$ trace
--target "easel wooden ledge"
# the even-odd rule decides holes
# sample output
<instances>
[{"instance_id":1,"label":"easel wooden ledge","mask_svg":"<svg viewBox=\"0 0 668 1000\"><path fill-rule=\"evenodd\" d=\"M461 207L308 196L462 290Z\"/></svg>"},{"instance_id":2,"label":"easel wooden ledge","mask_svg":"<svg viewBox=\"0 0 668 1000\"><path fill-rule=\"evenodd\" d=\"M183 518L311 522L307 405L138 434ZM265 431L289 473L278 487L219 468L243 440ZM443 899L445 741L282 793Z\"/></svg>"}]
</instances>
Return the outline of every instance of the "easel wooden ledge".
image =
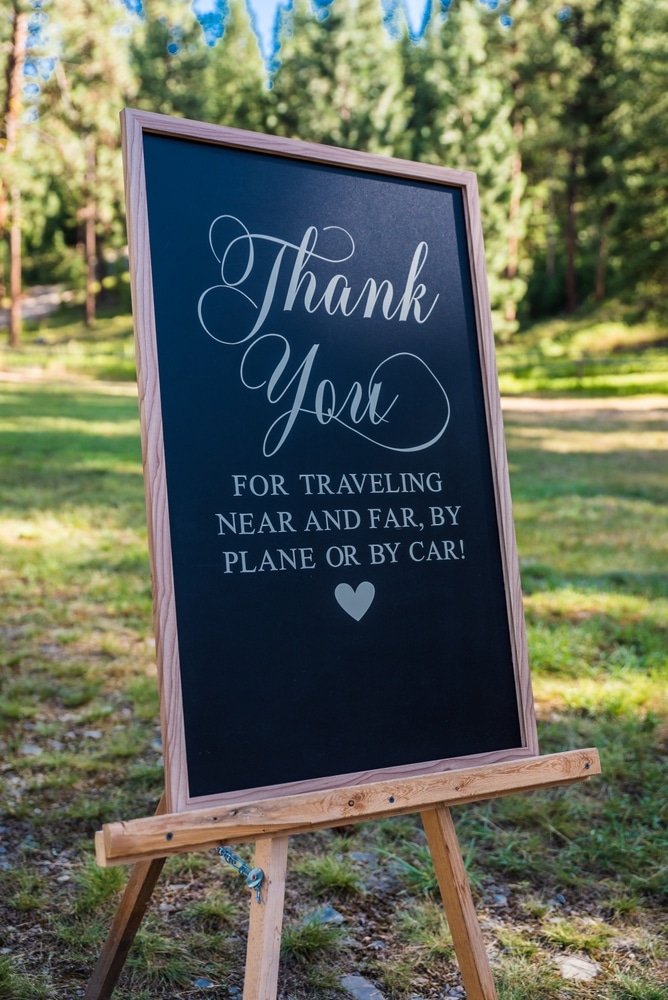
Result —
<instances>
[{"instance_id":1,"label":"easel wooden ledge","mask_svg":"<svg viewBox=\"0 0 668 1000\"><path fill-rule=\"evenodd\" d=\"M590 748L421 776L413 776L368 784L173 814L165 814L162 800L154 817L105 825L95 838L97 860L100 865L135 864L111 928L83 1000L109 1000L167 856L239 842L256 842L254 865L264 870L261 905L252 897L243 1000L276 1000L288 840L291 835L317 829L420 811L468 1000L498 1000L449 807L488 798L570 784L601 773L598 750Z\"/></svg>"}]
</instances>

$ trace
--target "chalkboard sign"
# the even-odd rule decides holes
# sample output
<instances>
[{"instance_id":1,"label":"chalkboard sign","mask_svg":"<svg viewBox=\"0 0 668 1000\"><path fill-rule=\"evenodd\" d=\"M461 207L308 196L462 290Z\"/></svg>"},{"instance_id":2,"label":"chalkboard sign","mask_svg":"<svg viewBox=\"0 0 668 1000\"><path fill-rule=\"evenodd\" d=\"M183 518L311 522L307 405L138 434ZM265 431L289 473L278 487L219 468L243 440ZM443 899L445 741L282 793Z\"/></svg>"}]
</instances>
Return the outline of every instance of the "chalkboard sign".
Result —
<instances>
[{"instance_id":1,"label":"chalkboard sign","mask_svg":"<svg viewBox=\"0 0 668 1000\"><path fill-rule=\"evenodd\" d=\"M472 174L135 112L125 111L123 128L139 384L168 800L171 812L217 802L240 801L535 755L536 741L475 180Z\"/></svg>"}]
</instances>

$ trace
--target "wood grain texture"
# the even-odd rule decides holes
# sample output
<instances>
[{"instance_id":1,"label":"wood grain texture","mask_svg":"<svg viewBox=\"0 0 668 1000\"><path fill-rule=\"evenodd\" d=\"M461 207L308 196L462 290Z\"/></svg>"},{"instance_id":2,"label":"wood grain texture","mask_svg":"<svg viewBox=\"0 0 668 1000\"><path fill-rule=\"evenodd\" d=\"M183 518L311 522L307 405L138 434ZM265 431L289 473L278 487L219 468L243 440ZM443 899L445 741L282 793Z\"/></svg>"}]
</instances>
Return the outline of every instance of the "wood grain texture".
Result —
<instances>
[{"instance_id":1,"label":"wood grain texture","mask_svg":"<svg viewBox=\"0 0 668 1000\"><path fill-rule=\"evenodd\" d=\"M165 862L166 858L160 858L150 861L138 862L133 868L99 958L85 992L83 1000L108 1000L112 993L124 966L128 953L137 933L152 894ZM156 816L165 810L164 795L157 808ZM96 835L96 849L100 839Z\"/></svg>"},{"instance_id":2,"label":"wood grain texture","mask_svg":"<svg viewBox=\"0 0 668 1000\"><path fill-rule=\"evenodd\" d=\"M600 773L600 761L596 749L585 749L515 761L451 771L435 775L404 777L378 783L230 805L203 810L108 824L103 828L104 860L105 865L126 863L195 850L209 849L221 844L256 841L264 837L293 834L397 814L422 811L440 805L455 805L503 795L572 783Z\"/></svg>"},{"instance_id":3,"label":"wood grain texture","mask_svg":"<svg viewBox=\"0 0 668 1000\"><path fill-rule=\"evenodd\" d=\"M444 807L423 812L422 819L459 965L466 992L467 1000L497 1000L497 994L477 917L463 860L450 810Z\"/></svg>"},{"instance_id":4,"label":"wood grain texture","mask_svg":"<svg viewBox=\"0 0 668 1000\"><path fill-rule=\"evenodd\" d=\"M187 797L187 774L174 588L159 376L144 167L142 127L135 114L124 111L121 116L128 237L144 478L153 598L154 624L160 693L160 704L167 803L170 812L182 810Z\"/></svg>"},{"instance_id":5,"label":"wood grain texture","mask_svg":"<svg viewBox=\"0 0 668 1000\"><path fill-rule=\"evenodd\" d=\"M438 774L448 770L517 760L526 757L533 756L524 747L444 759L336 775L329 775L324 777L224 793L187 800L185 804L185 810L197 810L218 804L222 805L245 802L255 802L261 799L273 799L279 796L296 795L308 792L323 791L355 785L364 785L392 779L413 776L417 778L429 774Z\"/></svg>"},{"instance_id":6,"label":"wood grain texture","mask_svg":"<svg viewBox=\"0 0 668 1000\"><path fill-rule=\"evenodd\" d=\"M256 845L254 867L263 869L264 877L261 889L261 902L258 903L254 892L252 896L244 985L243 1000L275 1000L277 991L288 845L288 837L275 837L260 842Z\"/></svg>"},{"instance_id":7,"label":"wood grain texture","mask_svg":"<svg viewBox=\"0 0 668 1000\"><path fill-rule=\"evenodd\" d=\"M485 260L483 234L477 190L476 177L464 188L464 198L475 313L477 327L488 435L497 512L497 522L506 590L506 599L517 694L522 743L532 755L538 755L539 750L530 673L520 576L500 397L495 357L495 348Z\"/></svg>"},{"instance_id":8,"label":"wood grain texture","mask_svg":"<svg viewBox=\"0 0 668 1000\"><path fill-rule=\"evenodd\" d=\"M464 188L475 180L475 174L471 172L335 147L210 124L172 117L156 113L126 108L121 114L137 129L151 133L169 135L242 149L259 151L312 162L331 163L371 172L430 181Z\"/></svg>"}]
</instances>

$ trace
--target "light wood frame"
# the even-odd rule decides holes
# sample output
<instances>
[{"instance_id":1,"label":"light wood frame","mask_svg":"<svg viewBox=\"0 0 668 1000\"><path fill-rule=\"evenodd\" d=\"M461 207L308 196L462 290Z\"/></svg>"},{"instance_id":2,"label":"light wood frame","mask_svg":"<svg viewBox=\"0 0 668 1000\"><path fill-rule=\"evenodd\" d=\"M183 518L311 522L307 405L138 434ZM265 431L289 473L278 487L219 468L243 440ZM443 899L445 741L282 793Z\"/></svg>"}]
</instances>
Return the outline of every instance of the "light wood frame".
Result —
<instances>
[{"instance_id":1,"label":"light wood frame","mask_svg":"<svg viewBox=\"0 0 668 1000\"><path fill-rule=\"evenodd\" d=\"M84 1000L110 1000L155 885L168 855L254 839L255 843L254 865L264 871L260 902L252 892L243 1000L276 1000L289 835L324 827L420 811L468 1000L498 1000L493 978L450 810L450 806L518 792L549 788L582 781L601 773L597 749L589 748L511 762L459 770L455 773L425 776L417 780L405 778L325 793L311 793L213 810L166 815L162 799L154 818L110 824L96 834L96 855L101 866L135 863L128 884L85 993Z\"/></svg>"},{"instance_id":2,"label":"light wood frame","mask_svg":"<svg viewBox=\"0 0 668 1000\"><path fill-rule=\"evenodd\" d=\"M539 754L529 671L521 591L501 411L494 359L494 347L476 178L472 173L199 123L128 109L121 113L131 273L149 545L154 592L154 619L159 677L167 812L176 813L226 803L247 803L305 792L324 792L333 788L374 783L392 778L418 777L464 767L501 763ZM522 745L494 752L320 778L312 780L197 797L189 794L183 713L163 437L143 147L143 137L146 132L268 154L283 158L308 161L458 188L463 194L470 267L497 517Z\"/></svg>"},{"instance_id":3,"label":"light wood frame","mask_svg":"<svg viewBox=\"0 0 668 1000\"><path fill-rule=\"evenodd\" d=\"M97 861L102 867L155 860L188 851L210 849L222 845L257 841L265 838L290 836L325 828L422 811L446 804L450 807L512 794L559 786L583 780L600 773L600 761L597 749L587 748L531 758L461 769L446 773L398 778L366 785L337 788L327 792L315 791L246 803L241 801L207 809L167 814L162 804L154 817L106 824L95 839Z\"/></svg>"}]
</instances>

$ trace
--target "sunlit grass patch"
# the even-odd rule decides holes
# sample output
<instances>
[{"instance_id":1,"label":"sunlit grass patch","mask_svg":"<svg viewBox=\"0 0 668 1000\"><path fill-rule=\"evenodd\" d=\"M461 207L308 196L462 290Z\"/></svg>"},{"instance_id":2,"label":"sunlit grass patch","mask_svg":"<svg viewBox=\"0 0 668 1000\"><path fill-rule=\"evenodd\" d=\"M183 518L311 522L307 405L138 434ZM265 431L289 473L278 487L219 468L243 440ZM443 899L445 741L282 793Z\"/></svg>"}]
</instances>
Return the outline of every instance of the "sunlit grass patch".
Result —
<instances>
[{"instance_id":1,"label":"sunlit grass patch","mask_svg":"<svg viewBox=\"0 0 668 1000\"><path fill-rule=\"evenodd\" d=\"M556 970L546 963L536 963L533 958L511 956L500 960L495 966L495 979L499 994L499 1000L566 1000L577 995L577 989L565 987L563 980Z\"/></svg>"},{"instance_id":2,"label":"sunlit grass patch","mask_svg":"<svg viewBox=\"0 0 668 1000\"><path fill-rule=\"evenodd\" d=\"M631 424L606 426L599 420L589 421L588 427L582 419L580 427L566 426L556 435L550 426L532 426L514 425L512 433L512 439L515 447L536 449L549 454L603 454L629 452L636 453L640 450L654 456L654 460L660 460L661 454L668 449L668 430L661 425L653 423L640 426Z\"/></svg>"},{"instance_id":3,"label":"sunlit grass patch","mask_svg":"<svg viewBox=\"0 0 668 1000\"><path fill-rule=\"evenodd\" d=\"M615 395L668 394L668 379L664 355L657 357L655 371L638 371L635 363L618 362L613 366L605 359L599 361L550 363L542 362L524 365L514 372L500 372L499 379L501 391L506 394L533 393L575 394L606 397ZM629 367L630 371L624 371L623 367Z\"/></svg>"},{"instance_id":4,"label":"sunlit grass patch","mask_svg":"<svg viewBox=\"0 0 668 1000\"><path fill-rule=\"evenodd\" d=\"M74 900L73 913L80 915L97 912L108 902L115 899L124 887L127 880L127 872L121 867L100 868L93 859L89 858L75 871L74 879L77 890Z\"/></svg>"},{"instance_id":5,"label":"sunlit grass patch","mask_svg":"<svg viewBox=\"0 0 668 1000\"><path fill-rule=\"evenodd\" d=\"M47 376L65 378L82 377L131 381L135 379L135 360L131 316L127 313L116 314L108 310L101 309L98 324L92 329L85 327L81 309L77 307L63 307L54 315L43 320L26 322L20 347L11 349L3 344L0 350L0 368L12 372L23 372L34 378Z\"/></svg>"},{"instance_id":6,"label":"sunlit grass patch","mask_svg":"<svg viewBox=\"0 0 668 1000\"><path fill-rule=\"evenodd\" d=\"M426 900L414 904L399 913L397 923L399 934L409 943L417 947L428 961L437 957L454 959L454 946L441 901Z\"/></svg>"},{"instance_id":7,"label":"sunlit grass patch","mask_svg":"<svg viewBox=\"0 0 668 1000\"><path fill-rule=\"evenodd\" d=\"M666 362L665 331L654 324L619 320L625 310L617 303L610 303L606 309L569 318L552 319L535 325L515 335L498 353L501 391L508 394L535 392L609 397L668 392L668 366Z\"/></svg>"},{"instance_id":8,"label":"sunlit grass patch","mask_svg":"<svg viewBox=\"0 0 668 1000\"><path fill-rule=\"evenodd\" d=\"M340 927L325 923L315 923L310 922L292 926L284 927L281 942L281 953L286 960L301 964L305 964L321 958L325 955L330 955L341 947L343 937L343 933Z\"/></svg>"},{"instance_id":9,"label":"sunlit grass patch","mask_svg":"<svg viewBox=\"0 0 668 1000\"><path fill-rule=\"evenodd\" d=\"M496 930L496 936L499 942L506 951L513 956L527 959L537 954L539 949L535 934L528 932L526 928L520 930L513 927L501 928Z\"/></svg>"},{"instance_id":10,"label":"sunlit grass patch","mask_svg":"<svg viewBox=\"0 0 668 1000\"><path fill-rule=\"evenodd\" d=\"M540 936L549 943L566 950L594 955L599 954L615 936L616 932L613 928L601 921L590 918L555 918L544 920L541 927Z\"/></svg>"},{"instance_id":11,"label":"sunlit grass patch","mask_svg":"<svg viewBox=\"0 0 668 1000\"><path fill-rule=\"evenodd\" d=\"M652 710L664 714L668 707L665 676L643 676L631 671L620 676L603 678L600 674L595 677L586 677L566 681L562 678L553 680L537 679L535 686L535 695L538 706L545 704L551 706L560 705L565 712L573 712L578 714L619 717L638 710Z\"/></svg>"},{"instance_id":12,"label":"sunlit grass patch","mask_svg":"<svg viewBox=\"0 0 668 1000\"><path fill-rule=\"evenodd\" d=\"M618 570L622 553L626 572L640 574L661 573L666 564L668 536L662 509L658 502L632 498L597 496L566 495L560 485L556 494L540 499L524 500L518 492L514 506L520 553L533 553L532 558L541 563L550 565L559 573L572 576L580 574L586 578L599 578Z\"/></svg>"},{"instance_id":13,"label":"sunlit grass patch","mask_svg":"<svg viewBox=\"0 0 668 1000\"><path fill-rule=\"evenodd\" d=\"M536 674L558 674L560 678L567 677L579 678L590 677L600 671L599 650L594 636L583 633L583 630L574 629L572 623L567 622L550 624L539 619L535 624L528 624L528 639L532 668Z\"/></svg>"},{"instance_id":14,"label":"sunlit grass patch","mask_svg":"<svg viewBox=\"0 0 668 1000\"><path fill-rule=\"evenodd\" d=\"M200 929L205 931L218 930L227 925L232 925L239 915L239 907L236 901L230 898L228 893L219 890L210 893L202 900L191 903L184 911L185 917L190 920Z\"/></svg>"},{"instance_id":15,"label":"sunlit grass patch","mask_svg":"<svg viewBox=\"0 0 668 1000\"><path fill-rule=\"evenodd\" d=\"M588 714L622 715L631 712L652 712L663 718L668 712L668 629L666 623L667 601L607 593L583 593L570 589L530 596L527 600L529 649L533 672L535 701L543 713L552 709Z\"/></svg>"},{"instance_id":16,"label":"sunlit grass patch","mask_svg":"<svg viewBox=\"0 0 668 1000\"><path fill-rule=\"evenodd\" d=\"M340 857L330 854L321 856L308 856L295 862L294 869L296 873L307 877L315 894L320 895L332 894L344 896L359 893L361 889L360 873L346 856Z\"/></svg>"},{"instance_id":17,"label":"sunlit grass patch","mask_svg":"<svg viewBox=\"0 0 668 1000\"><path fill-rule=\"evenodd\" d=\"M614 976L610 991L610 1000L668 1000L668 984L650 980L647 975L641 972L629 973L623 972Z\"/></svg>"}]
</instances>

